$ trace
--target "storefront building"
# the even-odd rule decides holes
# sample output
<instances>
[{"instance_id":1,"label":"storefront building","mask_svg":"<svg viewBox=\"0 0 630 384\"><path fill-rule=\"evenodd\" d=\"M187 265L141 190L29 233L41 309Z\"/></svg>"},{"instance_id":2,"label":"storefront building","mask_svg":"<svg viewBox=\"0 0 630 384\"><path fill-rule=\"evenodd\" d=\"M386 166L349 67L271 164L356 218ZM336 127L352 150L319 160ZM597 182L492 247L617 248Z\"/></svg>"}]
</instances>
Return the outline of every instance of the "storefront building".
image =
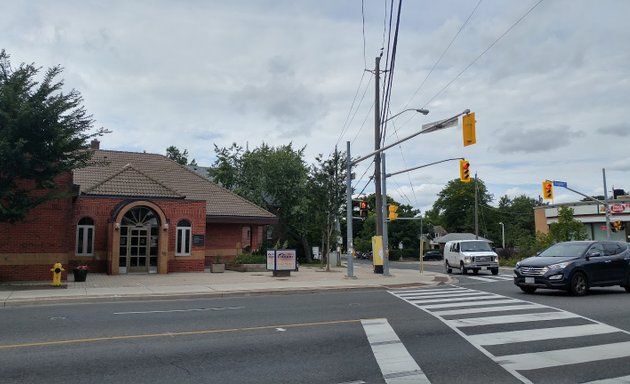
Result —
<instances>
[{"instance_id":1,"label":"storefront building","mask_svg":"<svg viewBox=\"0 0 630 384\"><path fill-rule=\"evenodd\" d=\"M546 205L534 208L535 220L535 227L537 232L548 233L550 224L558 222L558 212L561 207L567 207L572 209L574 214L575 219L580 221L584 224L589 239L596 240L606 240L608 235L606 225L605 208L603 204L599 204L593 201ZM619 221L621 230L618 231L610 230L610 240L630 242L630 196L625 195L609 201L610 217L611 224Z\"/></svg>"}]
</instances>

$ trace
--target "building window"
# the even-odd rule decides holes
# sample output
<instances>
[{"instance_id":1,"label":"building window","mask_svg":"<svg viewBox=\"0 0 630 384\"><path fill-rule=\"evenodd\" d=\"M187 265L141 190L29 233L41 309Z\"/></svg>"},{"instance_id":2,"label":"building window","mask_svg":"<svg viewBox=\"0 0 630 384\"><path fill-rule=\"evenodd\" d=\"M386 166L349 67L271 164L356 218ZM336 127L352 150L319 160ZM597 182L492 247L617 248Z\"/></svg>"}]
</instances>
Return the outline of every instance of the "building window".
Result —
<instances>
[{"instance_id":1,"label":"building window","mask_svg":"<svg viewBox=\"0 0 630 384\"><path fill-rule=\"evenodd\" d=\"M76 255L85 256L93 256L94 252L94 223L92 219L88 218L82 218L78 223L77 227L76 246Z\"/></svg>"},{"instance_id":2,"label":"building window","mask_svg":"<svg viewBox=\"0 0 630 384\"><path fill-rule=\"evenodd\" d=\"M187 220L182 220L177 223L176 240L176 248L175 255L182 256L191 255L192 230L191 223Z\"/></svg>"}]
</instances>

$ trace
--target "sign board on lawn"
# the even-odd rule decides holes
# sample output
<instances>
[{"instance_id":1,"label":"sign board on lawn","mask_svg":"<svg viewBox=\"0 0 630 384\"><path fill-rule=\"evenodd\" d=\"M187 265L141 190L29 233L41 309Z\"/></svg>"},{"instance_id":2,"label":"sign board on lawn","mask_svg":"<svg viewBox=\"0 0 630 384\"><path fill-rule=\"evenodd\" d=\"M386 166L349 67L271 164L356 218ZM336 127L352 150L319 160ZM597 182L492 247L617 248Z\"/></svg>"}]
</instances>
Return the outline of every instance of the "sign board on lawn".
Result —
<instances>
[{"instance_id":1,"label":"sign board on lawn","mask_svg":"<svg viewBox=\"0 0 630 384\"><path fill-rule=\"evenodd\" d=\"M267 270L280 271L292 271L296 270L297 262L296 251L291 249L274 249L272 250L267 250Z\"/></svg>"}]
</instances>

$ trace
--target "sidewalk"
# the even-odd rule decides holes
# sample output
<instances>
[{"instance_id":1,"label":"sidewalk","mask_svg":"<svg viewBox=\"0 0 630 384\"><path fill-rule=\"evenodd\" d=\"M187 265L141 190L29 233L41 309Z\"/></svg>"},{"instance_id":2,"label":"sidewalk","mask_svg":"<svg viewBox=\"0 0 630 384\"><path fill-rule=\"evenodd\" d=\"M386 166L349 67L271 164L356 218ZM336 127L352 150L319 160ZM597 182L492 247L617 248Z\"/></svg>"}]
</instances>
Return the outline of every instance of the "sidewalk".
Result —
<instances>
[{"instance_id":1,"label":"sidewalk","mask_svg":"<svg viewBox=\"0 0 630 384\"><path fill-rule=\"evenodd\" d=\"M0 284L0 307L82 302L188 298L217 297L238 294L264 294L364 288L374 288L387 289L411 286L428 287L451 282L451 278L444 274L407 269L390 270L391 277L373 273L372 265L354 264L353 273L354 278L347 278L347 267L334 267L328 272L315 266L302 266L298 272L292 271L290 277L273 277L271 271L259 272L237 272L227 270L223 273L175 273L163 275L149 274L109 275L92 273L88 275L86 282L74 282L71 273L62 287L52 287L49 282L24 283L12 282Z\"/></svg>"}]
</instances>

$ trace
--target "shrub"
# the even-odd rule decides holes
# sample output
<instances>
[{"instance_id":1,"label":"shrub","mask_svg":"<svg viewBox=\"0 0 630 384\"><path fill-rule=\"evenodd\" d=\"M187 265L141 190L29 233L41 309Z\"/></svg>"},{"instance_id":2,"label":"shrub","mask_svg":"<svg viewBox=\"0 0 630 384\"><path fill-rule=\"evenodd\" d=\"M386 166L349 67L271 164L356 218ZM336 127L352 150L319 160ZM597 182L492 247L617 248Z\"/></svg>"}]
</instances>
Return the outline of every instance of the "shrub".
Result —
<instances>
[{"instance_id":1,"label":"shrub","mask_svg":"<svg viewBox=\"0 0 630 384\"><path fill-rule=\"evenodd\" d=\"M266 255L252 254L242 254L237 256L234 262L236 264L265 264L266 262Z\"/></svg>"}]
</instances>

